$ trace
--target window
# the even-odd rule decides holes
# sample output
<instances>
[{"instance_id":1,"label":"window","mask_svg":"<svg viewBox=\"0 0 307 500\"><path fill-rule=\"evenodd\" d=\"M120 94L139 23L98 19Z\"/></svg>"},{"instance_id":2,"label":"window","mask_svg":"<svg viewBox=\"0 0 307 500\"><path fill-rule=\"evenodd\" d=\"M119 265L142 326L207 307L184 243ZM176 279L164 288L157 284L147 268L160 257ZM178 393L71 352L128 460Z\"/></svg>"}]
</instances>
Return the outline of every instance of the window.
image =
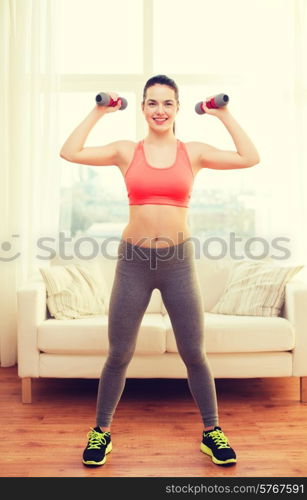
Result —
<instances>
[{"instance_id":1,"label":"window","mask_svg":"<svg viewBox=\"0 0 307 500\"><path fill-rule=\"evenodd\" d=\"M60 71L62 75L62 102L61 135L63 141L92 108L96 92L114 90L128 99L127 110L103 118L90 133L87 145L105 144L118 139L140 140L147 133L140 105L144 83L152 75L162 73L174 78L179 87L181 106L176 122L176 135L183 141L198 140L225 149L235 149L232 139L223 125L213 117L196 115L194 105L207 96L222 92L229 94L232 113L254 142L261 155L261 168L225 171L204 169L196 176L191 202L189 221L193 235L202 239L214 236L228 239L231 232L242 238L242 249L247 239L259 235L271 240L277 236L291 236L295 203L290 208L284 202L291 190L294 200L299 198L296 166L293 166L293 152L296 148L295 123L295 108L293 100L294 44L294 4L286 0L231 0L194 0L179 2L175 0L117 0L111 3L92 0L77 2L62 0L59 24L62 40ZM90 235L103 239L109 236L119 236L128 219L128 200L123 178L117 168L73 165L63 161L61 230L73 236ZM289 168L293 168L293 175L289 175Z\"/></svg>"}]
</instances>

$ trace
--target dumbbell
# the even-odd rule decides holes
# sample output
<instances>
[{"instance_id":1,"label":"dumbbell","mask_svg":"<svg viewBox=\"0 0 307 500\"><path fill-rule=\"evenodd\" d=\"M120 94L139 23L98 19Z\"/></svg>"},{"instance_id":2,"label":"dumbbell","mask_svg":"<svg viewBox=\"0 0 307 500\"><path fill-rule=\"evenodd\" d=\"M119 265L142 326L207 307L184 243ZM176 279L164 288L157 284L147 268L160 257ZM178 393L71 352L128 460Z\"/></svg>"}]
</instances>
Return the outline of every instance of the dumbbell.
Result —
<instances>
[{"instance_id":1,"label":"dumbbell","mask_svg":"<svg viewBox=\"0 0 307 500\"><path fill-rule=\"evenodd\" d=\"M205 101L206 105L209 109L215 109L220 108L228 104L229 100L229 96L223 93L221 93L217 95L212 97ZM203 107L203 100L195 105L195 111L199 114L204 114L205 112L204 108Z\"/></svg>"},{"instance_id":2,"label":"dumbbell","mask_svg":"<svg viewBox=\"0 0 307 500\"><path fill-rule=\"evenodd\" d=\"M101 106L114 107L118 104L118 100L113 100L109 94L102 92L98 94L97 94L95 99L97 104L97 105ZM128 103L126 99L122 97L117 98L121 100L121 105L120 110L124 110L127 107Z\"/></svg>"}]
</instances>

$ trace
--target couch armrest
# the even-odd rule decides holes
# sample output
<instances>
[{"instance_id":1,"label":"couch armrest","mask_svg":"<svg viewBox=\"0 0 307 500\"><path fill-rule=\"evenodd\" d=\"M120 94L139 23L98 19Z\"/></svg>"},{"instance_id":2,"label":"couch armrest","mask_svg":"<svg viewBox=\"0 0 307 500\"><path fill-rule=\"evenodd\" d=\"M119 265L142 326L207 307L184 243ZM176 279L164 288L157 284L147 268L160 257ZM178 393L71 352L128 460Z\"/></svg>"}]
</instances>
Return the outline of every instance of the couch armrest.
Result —
<instances>
[{"instance_id":1,"label":"couch armrest","mask_svg":"<svg viewBox=\"0 0 307 500\"><path fill-rule=\"evenodd\" d=\"M17 328L18 350L18 375L21 377L39 377L39 351L37 345L37 328L38 324L46 319L47 312L46 299L46 288L43 280L30 282L24 285L17 290Z\"/></svg>"},{"instance_id":2,"label":"couch armrest","mask_svg":"<svg viewBox=\"0 0 307 500\"><path fill-rule=\"evenodd\" d=\"M285 290L285 294L284 317L290 321L294 327L295 333L295 347L293 350L293 376L298 376L302 377L307 375L307 282L294 279L287 283Z\"/></svg>"}]
</instances>

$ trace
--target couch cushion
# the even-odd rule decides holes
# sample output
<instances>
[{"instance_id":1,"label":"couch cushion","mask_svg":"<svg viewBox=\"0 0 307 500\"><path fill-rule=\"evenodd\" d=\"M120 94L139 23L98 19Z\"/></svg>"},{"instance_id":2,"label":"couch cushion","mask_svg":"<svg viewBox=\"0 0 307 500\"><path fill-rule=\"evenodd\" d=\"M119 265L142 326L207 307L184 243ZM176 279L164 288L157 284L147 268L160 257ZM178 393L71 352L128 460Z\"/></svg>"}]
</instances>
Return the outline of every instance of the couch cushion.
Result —
<instances>
[{"instance_id":1,"label":"couch cushion","mask_svg":"<svg viewBox=\"0 0 307 500\"><path fill-rule=\"evenodd\" d=\"M287 319L279 317L269 318L264 317L242 316L236 316L207 313L205 315L205 345L207 353L229 353L234 352L238 353L251 352L286 351L292 349L295 344L295 335L293 326ZM167 330L166 348L167 352L178 352L175 339L170 320L168 314L164 318Z\"/></svg>"},{"instance_id":2,"label":"couch cushion","mask_svg":"<svg viewBox=\"0 0 307 500\"><path fill-rule=\"evenodd\" d=\"M260 316L279 316L282 307L284 303L285 293L285 285L293 276L303 268L303 265L293 266L279 266L274 263L267 261L262 261L256 262L245 259L234 264L224 291L218 302L211 310L212 313L235 315Z\"/></svg>"},{"instance_id":3,"label":"couch cushion","mask_svg":"<svg viewBox=\"0 0 307 500\"><path fill-rule=\"evenodd\" d=\"M88 354L107 353L108 349L108 320L106 315L89 318L84 318L76 320L61 320L49 319L45 321L38 326L38 348L42 351L48 353L73 354ZM165 324L161 314L148 314L146 313L143 318L138 337L135 354L157 354L164 353L166 349Z\"/></svg>"},{"instance_id":4,"label":"couch cushion","mask_svg":"<svg viewBox=\"0 0 307 500\"><path fill-rule=\"evenodd\" d=\"M39 269L45 282L47 293L47 306L51 316L59 320L67 319L82 318L94 315L105 314L106 288L104 282L98 278L94 268L90 269L89 266L70 264L68 265L53 265Z\"/></svg>"}]
</instances>

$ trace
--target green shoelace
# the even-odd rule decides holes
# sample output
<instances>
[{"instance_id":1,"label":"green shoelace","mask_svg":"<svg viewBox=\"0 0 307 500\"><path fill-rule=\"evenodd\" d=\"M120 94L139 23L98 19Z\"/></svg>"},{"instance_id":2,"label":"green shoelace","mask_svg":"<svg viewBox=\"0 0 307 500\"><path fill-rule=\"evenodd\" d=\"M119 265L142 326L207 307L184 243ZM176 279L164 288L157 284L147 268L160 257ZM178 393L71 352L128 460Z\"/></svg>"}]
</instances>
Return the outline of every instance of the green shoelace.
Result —
<instances>
[{"instance_id":1,"label":"green shoelace","mask_svg":"<svg viewBox=\"0 0 307 500\"><path fill-rule=\"evenodd\" d=\"M105 433L100 433L96 431L93 429L91 429L91 430L88 434L89 443L88 444L87 449L99 449L101 445L102 444L106 444Z\"/></svg>"},{"instance_id":2,"label":"green shoelace","mask_svg":"<svg viewBox=\"0 0 307 500\"><path fill-rule=\"evenodd\" d=\"M215 431L211 431L208 435L212 438L218 449L225 448L230 448L227 438L223 432L219 430L213 430Z\"/></svg>"}]
</instances>

